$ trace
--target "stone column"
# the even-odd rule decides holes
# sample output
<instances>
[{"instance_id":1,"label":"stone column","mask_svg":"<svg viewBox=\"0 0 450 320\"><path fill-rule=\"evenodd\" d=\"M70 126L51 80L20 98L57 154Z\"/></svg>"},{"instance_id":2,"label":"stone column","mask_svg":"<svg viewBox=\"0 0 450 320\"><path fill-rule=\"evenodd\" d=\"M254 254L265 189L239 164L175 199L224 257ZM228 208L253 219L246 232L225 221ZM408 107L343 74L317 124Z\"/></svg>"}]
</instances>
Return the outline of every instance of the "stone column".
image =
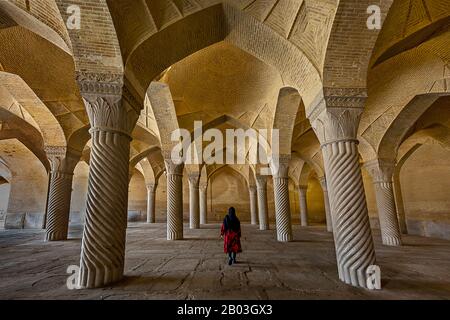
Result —
<instances>
[{"instance_id":1,"label":"stone column","mask_svg":"<svg viewBox=\"0 0 450 320\"><path fill-rule=\"evenodd\" d=\"M308 218L307 199L307 186L299 186L297 190L298 190L299 198L300 216L301 226L306 227L308 226Z\"/></svg>"},{"instance_id":2,"label":"stone column","mask_svg":"<svg viewBox=\"0 0 450 320\"><path fill-rule=\"evenodd\" d=\"M65 147L46 147L46 152L51 165L50 180L48 194L46 225L46 241L56 241L67 240L70 212L70 207L72 190L73 174L74 169L80 158L81 154L74 152L67 152Z\"/></svg>"},{"instance_id":3,"label":"stone column","mask_svg":"<svg viewBox=\"0 0 450 320\"><path fill-rule=\"evenodd\" d=\"M371 265L375 265L376 261L373 241L370 226L359 158L357 134L360 118L367 95L362 89L347 89L325 88L325 97L308 117L321 144L328 189L332 219L338 269L340 279L347 284L367 288L367 270Z\"/></svg>"},{"instance_id":4,"label":"stone column","mask_svg":"<svg viewBox=\"0 0 450 320\"><path fill-rule=\"evenodd\" d=\"M200 185L199 197L200 205L199 204L200 212L200 224L203 225L207 224L208 223L207 214L207 185L205 184L201 184L203 185Z\"/></svg>"},{"instance_id":5,"label":"stone column","mask_svg":"<svg viewBox=\"0 0 450 320\"><path fill-rule=\"evenodd\" d=\"M189 177L189 182L190 200L189 204L190 212L190 229L199 229L200 227L200 219L199 196L199 183L200 177L198 173L196 174L190 174Z\"/></svg>"},{"instance_id":6,"label":"stone column","mask_svg":"<svg viewBox=\"0 0 450 320\"><path fill-rule=\"evenodd\" d=\"M329 199L327 186L326 179L325 177L320 177L319 179L323 192L324 199L324 203L326 218L327 231L332 233L333 229L332 220L331 215Z\"/></svg>"},{"instance_id":7,"label":"stone column","mask_svg":"<svg viewBox=\"0 0 450 320\"><path fill-rule=\"evenodd\" d=\"M257 225L258 223L258 213L257 200L258 202L257 194L257 190L256 186L250 186L249 189L250 208L251 216L251 224L253 225Z\"/></svg>"},{"instance_id":8,"label":"stone column","mask_svg":"<svg viewBox=\"0 0 450 320\"><path fill-rule=\"evenodd\" d=\"M157 184L155 183L151 183L147 184L147 223L149 223L154 224L156 221L155 208L156 194Z\"/></svg>"},{"instance_id":9,"label":"stone column","mask_svg":"<svg viewBox=\"0 0 450 320\"><path fill-rule=\"evenodd\" d=\"M288 242L293 240L291 218L289 195L289 182L288 173L290 156L280 156L280 158L276 159L274 164L272 164L274 189L275 209L276 220L277 236L278 241L283 242Z\"/></svg>"},{"instance_id":10,"label":"stone column","mask_svg":"<svg viewBox=\"0 0 450 320\"><path fill-rule=\"evenodd\" d=\"M408 232L405 213L402 193L400 179L400 169L399 171L398 169L394 171L393 178L394 192L398 218L400 230L402 234L408 234Z\"/></svg>"},{"instance_id":11,"label":"stone column","mask_svg":"<svg viewBox=\"0 0 450 320\"><path fill-rule=\"evenodd\" d=\"M183 188L182 183L184 164L175 164L169 159L165 160L167 180L167 240L183 240Z\"/></svg>"},{"instance_id":12,"label":"stone column","mask_svg":"<svg viewBox=\"0 0 450 320\"><path fill-rule=\"evenodd\" d=\"M123 83L121 75L93 75L79 76L79 83L91 125L90 131L92 140L85 223L82 242L80 265L79 287L84 288L93 288L106 286L123 278L127 220L129 165L131 134L137 120L138 113L130 107L122 97L122 89Z\"/></svg>"},{"instance_id":13,"label":"stone column","mask_svg":"<svg viewBox=\"0 0 450 320\"><path fill-rule=\"evenodd\" d=\"M395 166L394 162L378 159L365 163L365 166L372 177L376 194L376 199L383 245L392 246L401 246L401 235L397 215L394 196L392 180L393 173Z\"/></svg>"},{"instance_id":14,"label":"stone column","mask_svg":"<svg viewBox=\"0 0 450 320\"><path fill-rule=\"evenodd\" d=\"M258 210L259 218L260 230L269 230L268 206L267 193L267 176L263 176L260 175L256 176L257 191L258 199Z\"/></svg>"}]
</instances>

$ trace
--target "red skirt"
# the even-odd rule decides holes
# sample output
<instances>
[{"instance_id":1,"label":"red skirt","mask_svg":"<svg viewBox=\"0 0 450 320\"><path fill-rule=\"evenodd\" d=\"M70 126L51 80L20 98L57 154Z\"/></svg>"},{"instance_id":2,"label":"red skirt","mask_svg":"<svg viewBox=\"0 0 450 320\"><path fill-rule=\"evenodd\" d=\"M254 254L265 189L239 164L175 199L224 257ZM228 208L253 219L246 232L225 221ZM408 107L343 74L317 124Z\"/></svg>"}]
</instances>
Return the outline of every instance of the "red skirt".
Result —
<instances>
[{"instance_id":1,"label":"red skirt","mask_svg":"<svg viewBox=\"0 0 450 320\"><path fill-rule=\"evenodd\" d=\"M224 253L241 253L242 251L241 243L240 238L240 232L236 232L231 230L226 231L228 232L222 232L223 237L224 235ZM223 231L223 226L222 229Z\"/></svg>"}]
</instances>

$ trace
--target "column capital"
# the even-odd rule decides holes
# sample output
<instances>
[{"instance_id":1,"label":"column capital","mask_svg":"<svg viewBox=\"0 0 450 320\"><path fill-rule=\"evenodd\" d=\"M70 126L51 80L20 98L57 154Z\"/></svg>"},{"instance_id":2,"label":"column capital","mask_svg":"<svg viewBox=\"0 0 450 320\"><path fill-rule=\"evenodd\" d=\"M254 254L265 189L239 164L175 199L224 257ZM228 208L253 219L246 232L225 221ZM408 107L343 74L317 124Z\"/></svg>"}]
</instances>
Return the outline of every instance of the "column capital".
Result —
<instances>
[{"instance_id":1,"label":"column capital","mask_svg":"<svg viewBox=\"0 0 450 320\"><path fill-rule=\"evenodd\" d=\"M255 194L257 190L257 186L255 185L250 185L249 187L249 191L253 193L254 192Z\"/></svg>"},{"instance_id":2,"label":"column capital","mask_svg":"<svg viewBox=\"0 0 450 320\"><path fill-rule=\"evenodd\" d=\"M76 78L84 102L91 126L91 132L96 131L104 131L113 132L125 135L131 139L131 133L134 128L139 116L138 112L131 107L122 103L123 91L124 83L123 78L123 74L83 72L78 72Z\"/></svg>"},{"instance_id":3,"label":"column capital","mask_svg":"<svg viewBox=\"0 0 450 320\"><path fill-rule=\"evenodd\" d=\"M166 174L174 175L183 176L184 165L183 163L179 164L174 163L171 159L165 159L164 161L166 169Z\"/></svg>"},{"instance_id":4,"label":"column capital","mask_svg":"<svg viewBox=\"0 0 450 320\"><path fill-rule=\"evenodd\" d=\"M267 180L268 176L261 175L257 175L255 178L258 190L259 189L263 189L267 187Z\"/></svg>"},{"instance_id":5,"label":"column capital","mask_svg":"<svg viewBox=\"0 0 450 320\"><path fill-rule=\"evenodd\" d=\"M158 185L156 182L150 182L152 183L147 183L146 186L148 191L155 192L156 189Z\"/></svg>"},{"instance_id":6,"label":"column capital","mask_svg":"<svg viewBox=\"0 0 450 320\"><path fill-rule=\"evenodd\" d=\"M271 162L271 168L272 174L274 178L288 178L289 166L290 161L292 156L288 155L280 155L275 157L274 157Z\"/></svg>"},{"instance_id":7,"label":"column capital","mask_svg":"<svg viewBox=\"0 0 450 320\"><path fill-rule=\"evenodd\" d=\"M364 88L324 88L324 94L308 117L315 132L322 146L335 142L344 141L353 141L357 142L357 132L360 120L367 97L367 90Z\"/></svg>"},{"instance_id":8,"label":"column capital","mask_svg":"<svg viewBox=\"0 0 450 320\"><path fill-rule=\"evenodd\" d=\"M300 192L306 192L308 188L308 186L306 185L300 185L296 186L296 189Z\"/></svg>"},{"instance_id":9,"label":"column capital","mask_svg":"<svg viewBox=\"0 0 450 320\"><path fill-rule=\"evenodd\" d=\"M189 185L193 187L197 187L199 188L200 177L199 173L191 173L188 175Z\"/></svg>"},{"instance_id":10,"label":"column capital","mask_svg":"<svg viewBox=\"0 0 450 320\"><path fill-rule=\"evenodd\" d=\"M206 183L200 183L199 186L200 191L202 191L206 192L207 188L208 188L208 184Z\"/></svg>"},{"instance_id":11,"label":"column capital","mask_svg":"<svg viewBox=\"0 0 450 320\"><path fill-rule=\"evenodd\" d=\"M386 159L375 159L365 163L364 166L371 176L373 180L373 183L392 183L393 174L395 169L395 161Z\"/></svg>"},{"instance_id":12,"label":"column capital","mask_svg":"<svg viewBox=\"0 0 450 320\"><path fill-rule=\"evenodd\" d=\"M52 173L58 172L65 175L69 176L73 176L73 172L81 157L81 152L79 152L64 146L45 146L44 150L50 163Z\"/></svg>"}]
</instances>

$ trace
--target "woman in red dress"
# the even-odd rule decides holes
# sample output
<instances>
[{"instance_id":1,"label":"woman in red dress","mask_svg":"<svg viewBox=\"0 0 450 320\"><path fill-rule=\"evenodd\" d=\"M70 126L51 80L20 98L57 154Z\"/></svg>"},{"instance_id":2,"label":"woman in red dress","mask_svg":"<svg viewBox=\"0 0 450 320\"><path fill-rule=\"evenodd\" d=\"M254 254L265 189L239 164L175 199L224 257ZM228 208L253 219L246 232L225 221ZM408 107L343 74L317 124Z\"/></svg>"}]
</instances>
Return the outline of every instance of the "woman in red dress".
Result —
<instances>
[{"instance_id":1,"label":"woman in red dress","mask_svg":"<svg viewBox=\"0 0 450 320\"><path fill-rule=\"evenodd\" d=\"M224 239L224 251L229 257L228 264L231 265L236 262L236 257L237 253L241 253L242 249L240 240L241 236L241 231L240 222L235 213L235 208L231 207L229 210L228 214L224 219L221 229L221 235Z\"/></svg>"}]
</instances>

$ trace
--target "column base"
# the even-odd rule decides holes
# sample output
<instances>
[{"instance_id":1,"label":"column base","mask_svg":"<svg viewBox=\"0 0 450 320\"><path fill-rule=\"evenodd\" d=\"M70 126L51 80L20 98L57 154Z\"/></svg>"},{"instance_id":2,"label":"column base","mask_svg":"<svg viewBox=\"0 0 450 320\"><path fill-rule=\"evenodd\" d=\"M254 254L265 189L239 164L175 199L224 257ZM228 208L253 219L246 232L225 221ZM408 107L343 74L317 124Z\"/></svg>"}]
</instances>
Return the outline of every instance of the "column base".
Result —
<instances>
[{"instance_id":1,"label":"column base","mask_svg":"<svg viewBox=\"0 0 450 320\"><path fill-rule=\"evenodd\" d=\"M167 240L170 241L183 240L183 233L181 232L172 232L168 231L167 236Z\"/></svg>"},{"instance_id":2,"label":"column base","mask_svg":"<svg viewBox=\"0 0 450 320\"><path fill-rule=\"evenodd\" d=\"M279 235L277 236L278 240L278 242L289 242L293 241L293 239L292 235L284 234L283 235Z\"/></svg>"},{"instance_id":3,"label":"column base","mask_svg":"<svg viewBox=\"0 0 450 320\"><path fill-rule=\"evenodd\" d=\"M388 236L382 236L382 241L383 245L390 246L402 246L402 243L401 238Z\"/></svg>"},{"instance_id":4,"label":"column base","mask_svg":"<svg viewBox=\"0 0 450 320\"><path fill-rule=\"evenodd\" d=\"M49 242L54 241L64 241L68 239L67 233L55 232L51 232L53 233L47 233L46 236L45 241Z\"/></svg>"},{"instance_id":5,"label":"column base","mask_svg":"<svg viewBox=\"0 0 450 320\"><path fill-rule=\"evenodd\" d=\"M103 268L93 269L93 270L81 268L80 270L79 285L79 289L92 289L104 287L111 284L115 283L123 279L123 268L119 268L101 267Z\"/></svg>"}]
</instances>

